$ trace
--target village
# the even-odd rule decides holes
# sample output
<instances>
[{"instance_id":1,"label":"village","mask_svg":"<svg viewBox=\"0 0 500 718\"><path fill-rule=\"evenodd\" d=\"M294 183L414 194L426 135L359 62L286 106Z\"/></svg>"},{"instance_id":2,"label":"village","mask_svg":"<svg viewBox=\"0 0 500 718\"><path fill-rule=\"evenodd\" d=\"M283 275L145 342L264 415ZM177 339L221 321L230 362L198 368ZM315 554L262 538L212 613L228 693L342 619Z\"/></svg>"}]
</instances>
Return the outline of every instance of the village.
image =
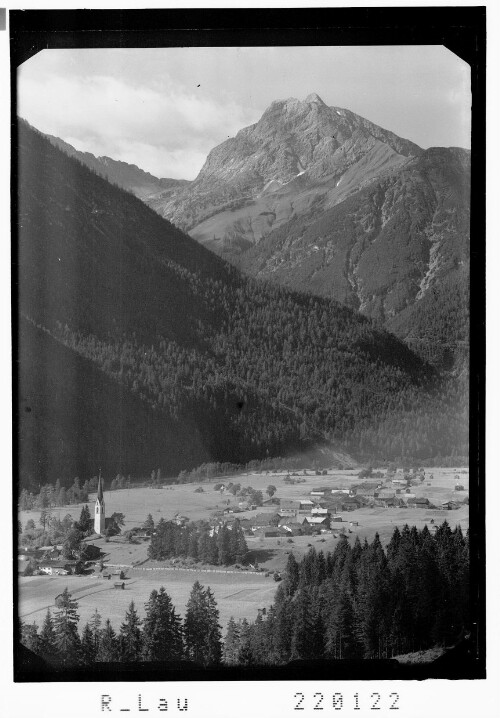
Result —
<instances>
[{"instance_id":1,"label":"village","mask_svg":"<svg viewBox=\"0 0 500 718\"><path fill-rule=\"evenodd\" d=\"M352 544L357 538L372 540L376 532L385 546L396 526L409 525L434 530L446 519L452 528L459 524L464 532L468 527L468 469L437 468L406 471L344 469L244 473L214 481L114 490L88 497L95 531L84 539L85 551L79 558L65 558L63 544L20 547L18 558L20 618L41 621L46 610L66 586L79 598L81 620L86 620L95 609L118 620L132 598L140 608L151 589L164 584L181 611L194 580L198 580L211 586L215 592L223 624L231 617L249 619L272 604L276 586L290 553L300 559L312 546L318 551L333 551L342 535ZM182 527L194 522L207 522L212 534L237 522L243 531L248 548L248 561L232 566L211 566L189 558L175 558L157 562L148 557L148 549L154 529L145 522L149 513L156 523L162 518ZM115 535L105 536L109 516L119 511L124 523ZM64 508L67 517L77 521L83 508L81 504ZM20 523L40 518L40 511L20 512ZM262 497L262 506L251 502L258 492ZM247 496L239 496L247 485L253 491ZM32 575L25 575L28 561L33 568Z\"/></svg>"}]
</instances>

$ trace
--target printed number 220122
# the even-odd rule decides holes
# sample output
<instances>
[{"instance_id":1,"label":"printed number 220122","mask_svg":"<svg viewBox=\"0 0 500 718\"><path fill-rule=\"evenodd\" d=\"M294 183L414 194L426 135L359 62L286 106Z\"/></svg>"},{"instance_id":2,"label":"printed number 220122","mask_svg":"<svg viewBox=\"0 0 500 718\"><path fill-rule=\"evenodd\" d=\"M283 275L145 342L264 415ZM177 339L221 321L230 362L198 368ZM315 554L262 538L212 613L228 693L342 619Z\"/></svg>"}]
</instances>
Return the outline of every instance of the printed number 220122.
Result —
<instances>
[{"instance_id":1,"label":"printed number 220122","mask_svg":"<svg viewBox=\"0 0 500 718\"><path fill-rule=\"evenodd\" d=\"M298 692L294 696L295 701L294 710L299 711L307 709L319 711L326 710L333 710L340 711L344 709L359 710L369 710L373 711L382 710L399 710L399 694L394 692L384 696L381 693L375 692L361 696L358 692L350 695L338 692L328 695L319 692L315 693L309 699L304 693Z\"/></svg>"}]
</instances>

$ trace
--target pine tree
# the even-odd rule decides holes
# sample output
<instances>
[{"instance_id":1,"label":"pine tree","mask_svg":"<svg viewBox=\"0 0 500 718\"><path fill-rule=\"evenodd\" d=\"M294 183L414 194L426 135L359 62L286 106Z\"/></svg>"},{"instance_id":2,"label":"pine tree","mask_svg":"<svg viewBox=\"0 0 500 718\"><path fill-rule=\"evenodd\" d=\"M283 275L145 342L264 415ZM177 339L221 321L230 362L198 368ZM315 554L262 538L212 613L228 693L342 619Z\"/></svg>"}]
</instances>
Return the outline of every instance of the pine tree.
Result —
<instances>
[{"instance_id":1,"label":"pine tree","mask_svg":"<svg viewBox=\"0 0 500 718\"><path fill-rule=\"evenodd\" d=\"M223 662L227 665L236 665L238 662L238 656L240 641L240 637L239 628L233 617L231 617L227 625L226 635L224 640L223 657Z\"/></svg>"},{"instance_id":2,"label":"pine tree","mask_svg":"<svg viewBox=\"0 0 500 718\"><path fill-rule=\"evenodd\" d=\"M77 627L79 616L77 612L78 605L77 601L72 599L67 587L66 587L61 595L56 598L56 604L57 610L55 614L54 621L55 640L58 656L64 665L71 665L77 663L80 643Z\"/></svg>"},{"instance_id":3,"label":"pine tree","mask_svg":"<svg viewBox=\"0 0 500 718\"><path fill-rule=\"evenodd\" d=\"M97 653L94 635L89 623L86 623L82 632L80 642L80 654L81 660L84 665L91 665L95 662Z\"/></svg>"},{"instance_id":4,"label":"pine tree","mask_svg":"<svg viewBox=\"0 0 500 718\"><path fill-rule=\"evenodd\" d=\"M221 662L222 651L222 641L219 623L219 614L214 597L209 587L205 590L197 580L192 589L186 608L186 613L184 625L187 655L191 660L204 665L215 665Z\"/></svg>"},{"instance_id":5,"label":"pine tree","mask_svg":"<svg viewBox=\"0 0 500 718\"><path fill-rule=\"evenodd\" d=\"M293 624L291 642L291 657L294 659L309 659L315 656L314 635L314 627L310 609L311 598L307 589L303 588L296 593L293 609Z\"/></svg>"},{"instance_id":6,"label":"pine tree","mask_svg":"<svg viewBox=\"0 0 500 718\"><path fill-rule=\"evenodd\" d=\"M30 624L26 624L21 621L20 624L20 642L27 648L37 654L41 653L40 652L40 641L38 632L38 628L36 623Z\"/></svg>"},{"instance_id":7,"label":"pine tree","mask_svg":"<svg viewBox=\"0 0 500 718\"><path fill-rule=\"evenodd\" d=\"M298 564L293 553L289 553L285 571L285 580L284 587L285 585L285 590L288 596L292 597L297 589L299 584L300 573Z\"/></svg>"},{"instance_id":8,"label":"pine tree","mask_svg":"<svg viewBox=\"0 0 500 718\"><path fill-rule=\"evenodd\" d=\"M274 650L280 661L285 662L289 660L290 656L293 625L291 599L286 595L285 590L282 585L279 585L275 595L275 605L274 603L275 614L273 644Z\"/></svg>"},{"instance_id":9,"label":"pine tree","mask_svg":"<svg viewBox=\"0 0 500 718\"><path fill-rule=\"evenodd\" d=\"M112 626L109 617L105 623L105 627L101 631L98 652L97 650L96 661L108 663L114 662L118 660L118 642L116 633Z\"/></svg>"},{"instance_id":10,"label":"pine tree","mask_svg":"<svg viewBox=\"0 0 500 718\"><path fill-rule=\"evenodd\" d=\"M101 628L102 622L102 618L96 608L90 620L89 625L92 634L94 646L94 655L96 655L99 648Z\"/></svg>"},{"instance_id":11,"label":"pine tree","mask_svg":"<svg viewBox=\"0 0 500 718\"><path fill-rule=\"evenodd\" d=\"M217 537L217 548L218 552L217 561L218 565L227 565L231 563L232 558L230 548L230 542L231 532L224 523L220 528Z\"/></svg>"},{"instance_id":12,"label":"pine tree","mask_svg":"<svg viewBox=\"0 0 500 718\"><path fill-rule=\"evenodd\" d=\"M232 562L237 563L246 563L248 552L248 548L244 533L239 520L237 518L233 524L233 528L231 532L231 546Z\"/></svg>"},{"instance_id":13,"label":"pine tree","mask_svg":"<svg viewBox=\"0 0 500 718\"><path fill-rule=\"evenodd\" d=\"M250 666L253 662L253 657L251 645L251 629L246 617L239 623L239 633L240 637L238 655L238 665L245 666Z\"/></svg>"},{"instance_id":14,"label":"pine tree","mask_svg":"<svg viewBox=\"0 0 500 718\"><path fill-rule=\"evenodd\" d=\"M88 505L85 505L81 511L79 520L77 524L77 528L83 533L86 534L92 527L92 520L89 509Z\"/></svg>"},{"instance_id":15,"label":"pine tree","mask_svg":"<svg viewBox=\"0 0 500 718\"><path fill-rule=\"evenodd\" d=\"M146 605L146 616L144 620L142 655L145 661L175 661L183 658L183 637L181 620L175 610L171 600L163 586L159 591L153 590Z\"/></svg>"},{"instance_id":16,"label":"pine tree","mask_svg":"<svg viewBox=\"0 0 500 718\"><path fill-rule=\"evenodd\" d=\"M250 635L250 646L252 657L252 663L256 665L264 665L269 662L269 646L267 638L267 628L265 623L261 614L259 613L255 621L251 626Z\"/></svg>"},{"instance_id":17,"label":"pine tree","mask_svg":"<svg viewBox=\"0 0 500 718\"><path fill-rule=\"evenodd\" d=\"M125 616L125 620L121 625L119 637L119 659L124 662L133 662L139 660L142 650L142 635L140 627L142 623L135 608L134 602L132 601Z\"/></svg>"},{"instance_id":18,"label":"pine tree","mask_svg":"<svg viewBox=\"0 0 500 718\"><path fill-rule=\"evenodd\" d=\"M188 552L188 556L196 561L198 558L198 546L199 538L197 530L192 530L189 535Z\"/></svg>"},{"instance_id":19,"label":"pine tree","mask_svg":"<svg viewBox=\"0 0 500 718\"><path fill-rule=\"evenodd\" d=\"M54 628L54 624L50 610L48 608L40 634L40 652L43 657L51 658L55 656L57 652L56 645L56 636Z\"/></svg>"}]
</instances>

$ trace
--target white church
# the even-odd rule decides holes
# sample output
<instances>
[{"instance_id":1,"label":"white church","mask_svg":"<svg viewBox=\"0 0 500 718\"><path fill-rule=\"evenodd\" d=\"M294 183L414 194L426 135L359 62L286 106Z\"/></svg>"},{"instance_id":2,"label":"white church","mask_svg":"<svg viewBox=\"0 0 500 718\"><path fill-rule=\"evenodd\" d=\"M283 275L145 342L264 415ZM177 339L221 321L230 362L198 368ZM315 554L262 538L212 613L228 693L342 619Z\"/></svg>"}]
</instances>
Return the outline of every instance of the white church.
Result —
<instances>
[{"instance_id":1,"label":"white church","mask_svg":"<svg viewBox=\"0 0 500 718\"><path fill-rule=\"evenodd\" d=\"M105 509L105 505L103 493L103 481L100 475L99 476L94 516L94 530L96 534L104 535L106 527Z\"/></svg>"}]
</instances>

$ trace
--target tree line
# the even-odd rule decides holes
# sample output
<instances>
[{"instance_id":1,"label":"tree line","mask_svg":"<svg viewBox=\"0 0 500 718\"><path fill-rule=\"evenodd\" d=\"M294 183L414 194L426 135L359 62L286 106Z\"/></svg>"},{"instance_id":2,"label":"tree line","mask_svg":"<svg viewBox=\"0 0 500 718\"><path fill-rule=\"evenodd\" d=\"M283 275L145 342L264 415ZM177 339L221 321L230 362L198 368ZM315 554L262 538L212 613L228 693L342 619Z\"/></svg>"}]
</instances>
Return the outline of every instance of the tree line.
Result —
<instances>
[{"instance_id":1,"label":"tree line","mask_svg":"<svg viewBox=\"0 0 500 718\"><path fill-rule=\"evenodd\" d=\"M329 658L334 659L354 659L387 658L452 642L470 628L469 601L469 537L458 527L452 531L446 521L432 535L426 526L420 532L414 527L396 528L385 551L377 534L371 543L356 540L353 546L342 535L334 552L325 554L311 549L299 563L290 553L283 582L278 587L274 603L264 617L261 613L254 622L229 620L224 645L224 659L226 663L247 665L280 664L293 659Z\"/></svg>"},{"instance_id":2,"label":"tree line","mask_svg":"<svg viewBox=\"0 0 500 718\"><path fill-rule=\"evenodd\" d=\"M109 619L103 620L97 609L79 634L78 629L79 618L78 604L67 588L57 597L54 613L48 608L41 630L34 624L20 623L20 642L52 665L70 667L77 665L91 665L96 663L153 661L174 662L185 659L203 666L216 665L220 663L222 655L222 637L217 606L212 591L196 581L193 586L186 607L184 621L180 617L164 587L152 591L145 606L145 618L141 619L132 600L118 631L114 629Z\"/></svg>"}]
</instances>

